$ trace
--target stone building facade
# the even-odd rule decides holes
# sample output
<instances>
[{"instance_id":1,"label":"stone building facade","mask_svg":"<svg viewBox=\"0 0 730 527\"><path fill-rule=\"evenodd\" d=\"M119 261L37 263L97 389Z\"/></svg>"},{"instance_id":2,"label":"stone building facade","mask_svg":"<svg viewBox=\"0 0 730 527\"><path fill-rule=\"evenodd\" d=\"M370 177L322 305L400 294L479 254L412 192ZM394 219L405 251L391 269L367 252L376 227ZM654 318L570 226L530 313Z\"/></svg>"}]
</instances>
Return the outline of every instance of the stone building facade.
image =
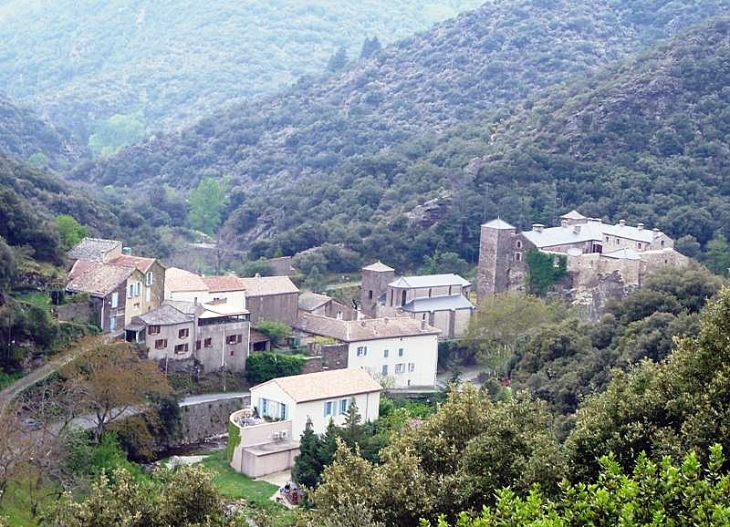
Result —
<instances>
[{"instance_id":1,"label":"stone building facade","mask_svg":"<svg viewBox=\"0 0 730 527\"><path fill-rule=\"evenodd\" d=\"M244 371L249 352L250 324L248 312L236 306L229 305L224 301L212 302L204 304L167 300L160 308L135 318L126 329L126 337L128 341L140 344L145 348L149 359L157 361L165 371L190 371L197 367L206 372L225 370L237 372Z\"/></svg>"},{"instance_id":2,"label":"stone building facade","mask_svg":"<svg viewBox=\"0 0 730 527\"><path fill-rule=\"evenodd\" d=\"M663 268L687 266L689 258L674 250L674 241L658 229L648 229L642 224L630 226L623 220L616 224L607 224L596 218L587 218L574 210L560 218L560 226L549 228L541 224L533 224L531 231L521 232L500 218L482 225L477 287L479 298L507 291L526 290L529 271L527 260L528 253L532 250L565 258L573 297L579 303L596 303L596 298L624 294L642 286L647 278Z\"/></svg>"}]
</instances>

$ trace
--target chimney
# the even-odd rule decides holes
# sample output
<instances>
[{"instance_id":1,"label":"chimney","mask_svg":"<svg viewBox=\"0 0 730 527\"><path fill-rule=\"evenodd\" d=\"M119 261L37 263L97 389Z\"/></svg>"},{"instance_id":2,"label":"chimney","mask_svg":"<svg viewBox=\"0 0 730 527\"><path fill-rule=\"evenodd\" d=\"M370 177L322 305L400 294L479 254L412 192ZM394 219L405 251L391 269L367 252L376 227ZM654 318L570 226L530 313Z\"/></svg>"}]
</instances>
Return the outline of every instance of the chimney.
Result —
<instances>
[{"instance_id":1,"label":"chimney","mask_svg":"<svg viewBox=\"0 0 730 527\"><path fill-rule=\"evenodd\" d=\"M654 227L656 228L653 228L653 232L656 234L659 234L661 232L658 228Z\"/></svg>"},{"instance_id":2,"label":"chimney","mask_svg":"<svg viewBox=\"0 0 730 527\"><path fill-rule=\"evenodd\" d=\"M562 220L561 221L561 227L566 228L569 226L569 221L565 219L564 219Z\"/></svg>"},{"instance_id":3,"label":"chimney","mask_svg":"<svg viewBox=\"0 0 730 527\"><path fill-rule=\"evenodd\" d=\"M127 256L131 256L132 252L132 251L131 247L123 247L122 250L122 254Z\"/></svg>"},{"instance_id":4,"label":"chimney","mask_svg":"<svg viewBox=\"0 0 730 527\"><path fill-rule=\"evenodd\" d=\"M619 220L619 226L622 227L626 225L626 221L624 219L620 219L622 220Z\"/></svg>"},{"instance_id":5,"label":"chimney","mask_svg":"<svg viewBox=\"0 0 730 527\"><path fill-rule=\"evenodd\" d=\"M261 278L260 272L259 274L258 272L256 273L255 274L254 278Z\"/></svg>"},{"instance_id":6,"label":"chimney","mask_svg":"<svg viewBox=\"0 0 730 527\"><path fill-rule=\"evenodd\" d=\"M639 230L643 230L645 226L643 223L638 223L637 225L637 229Z\"/></svg>"},{"instance_id":7,"label":"chimney","mask_svg":"<svg viewBox=\"0 0 730 527\"><path fill-rule=\"evenodd\" d=\"M544 229L545 226L542 224L536 223L532 225L532 230L538 232L538 233L542 233Z\"/></svg>"},{"instance_id":8,"label":"chimney","mask_svg":"<svg viewBox=\"0 0 730 527\"><path fill-rule=\"evenodd\" d=\"M575 225L573 229L573 231L575 234L579 234L581 231L581 226L579 225Z\"/></svg>"}]
</instances>

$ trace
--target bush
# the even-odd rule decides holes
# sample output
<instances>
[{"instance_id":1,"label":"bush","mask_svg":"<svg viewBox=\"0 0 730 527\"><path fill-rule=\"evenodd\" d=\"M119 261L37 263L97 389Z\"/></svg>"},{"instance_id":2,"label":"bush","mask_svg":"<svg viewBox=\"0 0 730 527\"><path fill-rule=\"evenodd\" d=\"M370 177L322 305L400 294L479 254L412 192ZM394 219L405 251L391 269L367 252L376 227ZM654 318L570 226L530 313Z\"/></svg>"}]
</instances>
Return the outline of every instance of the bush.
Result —
<instances>
[{"instance_id":1,"label":"bush","mask_svg":"<svg viewBox=\"0 0 730 527\"><path fill-rule=\"evenodd\" d=\"M275 346L279 345L282 341L290 336L292 332L291 327L284 323L275 321L266 321L266 320L259 323L255 328L263 333L272 340L272 344Z\"/></svg>"},{"instance_id":2,"label":"bush","mask_svg":"<svg viewBox=\"0 0 730 527\"><path fill-rule=\"evenodd\" d=\"M249 356L246 369L246 378L252 384L259 384L275 378L300 374L307 359L300 355L286 355L266 352L264 353L256 353Z\"/></svg>"}]
</instances>

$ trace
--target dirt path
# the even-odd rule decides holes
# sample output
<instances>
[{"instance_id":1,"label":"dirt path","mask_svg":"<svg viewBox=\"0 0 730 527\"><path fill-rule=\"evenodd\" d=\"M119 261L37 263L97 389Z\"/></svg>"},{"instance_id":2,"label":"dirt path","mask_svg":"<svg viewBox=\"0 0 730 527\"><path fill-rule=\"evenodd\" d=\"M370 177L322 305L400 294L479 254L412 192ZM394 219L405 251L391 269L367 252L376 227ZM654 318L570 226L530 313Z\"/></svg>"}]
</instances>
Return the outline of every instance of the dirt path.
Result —
<instances>
[{"instance_id":1,"label":"dirt path","mask_svg":"<svg viewBox=\"0 0 730 527\"><path fill-rule=\"evenodd\" d=\"M5 407L24 390L45 379L72 361L80 355L84 353L105 340L101 337L94 338L86 339L83 344L71 350L64 352L50 361L21 378L0 392L0 412L4 411Z\"/></svg>"}]
</instances>

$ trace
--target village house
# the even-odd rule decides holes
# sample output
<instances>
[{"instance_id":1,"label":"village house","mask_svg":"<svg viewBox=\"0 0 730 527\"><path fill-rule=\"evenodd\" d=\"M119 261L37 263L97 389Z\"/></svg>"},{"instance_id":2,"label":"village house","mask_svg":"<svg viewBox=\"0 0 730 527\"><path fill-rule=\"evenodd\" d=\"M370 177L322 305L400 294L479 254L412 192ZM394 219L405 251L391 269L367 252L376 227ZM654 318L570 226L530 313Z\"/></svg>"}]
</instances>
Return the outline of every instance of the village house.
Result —
<instances>
[{"instance_id":1,"label":"village house","mask_svg":"<svg viewBox=\"0 0 730 527\"><path fill-rule=\"evenodd\" d=\"M331 339L333 343L340 344L343 356L339 362L344 369L364 369L378 379L384 379L395 388L418 387L433 387L436 382L436 374L438 355L438 338L440 330L421 321L406 317L367 319L352 321L339 320L322 316L305 314L298 319L294 326L295 333L303 344L314 342L321 338Z\"/></svg>"},{"instance_id":2,"label":"village house","mask_svg":"<svg viewBox=\"0 0 730 527\"><path fill-rule=\"evenodd\" d=\"M244 371L249 352L250 324L248 311L234 304L230 304L225 300L216 300L203 304L194 302L166 300L160 308L135 317L126 328L126 340L140 344L145 348L149 359L159 362L165 371L191 371L198 366L205 372L224 370L239 372Z\"/></svg>"},{"instance_id":3,"label":"village house","mask_svg":"<svg viewBox=\"0 0 730 527\"><path fill-rule=\"evenodd\" d=\"M324 316L341 320L357 320L358 316L358 312L354 306L349 306L333 298L326 295L310 292L305 292L299 295L298 302L298 316L309 314Z\"/></svg>"},{"instance_id":4,"label":"village house","mask_svg":"<svg viewBox=\"0 0 730 527\"><path fill-rule=\"evenodd\" d=\"M363 370L341 370L314 373L273 379L251 388L251 407L233 413L230 417L230 423L238 432L229 436L229 441L235 441L231 463L232 468L251 477L257 477L289 469L293 466L295 458L299 453L299 440L310 420L315 434L323 434L331 419L337 427L343 425L348 408L354 401L364 422L377 420L379 413L381 385Z\"/></svg>"},{"instance_id":5,"label":"village house","mask_svg":"<svg viewBox=\"0 0 730 527\"><path fill-rule=\"evenodd\" d=\"M246 310L246 300L245 287L241 279L235 276L215 276L203 277L185 270L173 267L167 269L165 275L165 298L170 300L203 303L219 300L226 300L229 305L234 305Z\"/></svg>"},{"instance_id":6,"label":"village house","mask_svg":"<svg viewBox=\"0 0 730 527\"><path fill-rule=\"evenodd\" d=\"M497 219L482 225L478 277L478 293L480 297L511 290L525 290L529 272L528 255L532 249L554 257L565 259L570 282L568 286L578 298L602 298L611 294L624 294L641 286L648 277L664 267L681 267L688 264L689 259L675 250L673 240L658 229L647 229L642 222L632 227L622 220L615 224L605 224L598 218L588 218L576 211L572 211L560 218L560 226L549 228L541 224L533 224L531 231L521 232L505 221Z\"/></svg>"},{"instance_id":7,"label":"village house","mask_svg":"<svg viewBox=\"0 0 730 527\"><path fill-rule=\"evenodd\" d=\"M156 259L132 256L130 248L123 248L119 241L90 238L85 238L68 253L71 264L66 291L70 293L88 293L91 298L93 320L103 332L118 335L134 317L157 308L162 303L164 296L164 268Z\"/></svg>"},{"instance_id":8,"label":"village house","mask_svg":"<svg viewBox=\"0 0 730 527\"><path fill-rule=\"evenodd\" d=\"M244 286L247 302L247 308L251 314L251 323L255 326L264 321L276 321L285 323L291 326L297 319L299 290L287 276L279 276L265 277L257 276L255 277L239 279Z\"/></svg>"},{"instance_id":9,"label":"village house","mask_svg":"<svg viewBox=\"0 0 730 527\"><path fill-rule=\"evenodd\" d=\"M453 274L411 276L396 278L394 270L379 261L362 269L361 309L364 315L372 318L406 316L426 323L441 330L440 338L445 339L461 338L466 331L468 323L475 308L469 299L472 283L457 275Z\"/></svg>"}]
</instances>

